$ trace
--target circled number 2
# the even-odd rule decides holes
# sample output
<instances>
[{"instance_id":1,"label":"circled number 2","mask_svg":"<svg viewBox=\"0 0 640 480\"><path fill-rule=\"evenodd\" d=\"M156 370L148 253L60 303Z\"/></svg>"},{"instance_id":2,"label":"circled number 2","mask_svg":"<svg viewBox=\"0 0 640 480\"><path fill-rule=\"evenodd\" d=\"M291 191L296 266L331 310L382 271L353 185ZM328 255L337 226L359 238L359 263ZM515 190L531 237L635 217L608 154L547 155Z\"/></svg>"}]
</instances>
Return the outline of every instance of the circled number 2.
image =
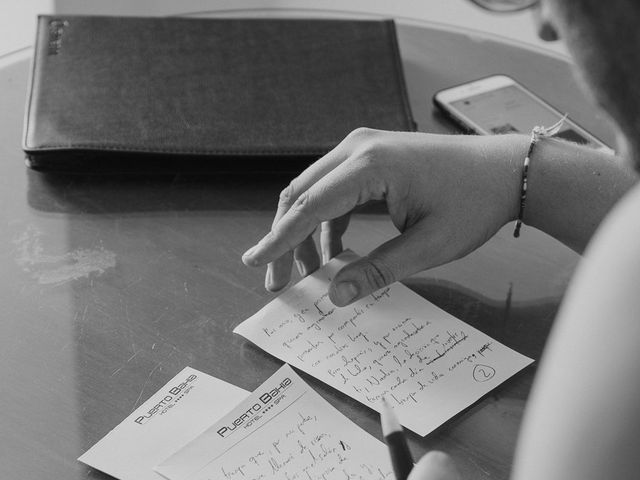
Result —
<instances>
[{"instance_id":1,"label":"circled number 2","mask_svg":"<svg viewBox=\"0 0 640 480\"><path fill-rule=\"evenodd\" d=\"M474 365L473 373L473 377L476 382L485 382L493 378L496 372L494 368L490 366L480 364Z\"/></svg>"}]
</instances>

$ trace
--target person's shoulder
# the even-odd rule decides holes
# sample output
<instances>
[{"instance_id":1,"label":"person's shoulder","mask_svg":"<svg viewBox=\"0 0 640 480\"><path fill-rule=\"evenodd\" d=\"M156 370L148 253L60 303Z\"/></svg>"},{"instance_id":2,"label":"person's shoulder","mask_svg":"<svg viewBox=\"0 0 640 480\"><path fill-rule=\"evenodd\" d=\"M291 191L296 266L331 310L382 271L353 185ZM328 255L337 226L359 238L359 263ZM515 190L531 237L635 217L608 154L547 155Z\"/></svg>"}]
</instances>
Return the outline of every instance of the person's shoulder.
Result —
<instances>
[{"instance_id":1,"label":"person's shoulder","mask_svg":"<svg viewBox=\"0 0 640 480\"><path fill-rule=\"evenodd\" d=\"M571 290L578 294L580 302L593 313L598 312L602 314L608 311L611 315L611 310L640 311L640 185L636 185L617 204L601 224L585 252L583 260L574 277Z\"/></svg>"},{"instance_id":2,"label":"person's shoulder","mask_svg":"<svg viewBox=\"0 0 640 480\"><path fill-rule=\"evenodd\" d=\"M589 258L603 256L605 261L612 262L624 261L625 255L640 256L640 184L637 184L622 198L605 219L599 228L585 254ZM635 265L640 268L640 263Z\"/></svg>"},{"instance_id":3,"label":"person's shoulder","mask_svg":"<svg viewBox=\"0 0 640 480\"><path fill-rule=\"evenodd\" d=\"M578 479L591 478L636 478L640 463L636 447L640 442L640 375L640 350L637 345L640 334L640 188L636 186L618 203L599 227L575 273L549 338L528 405L514 468L514 478Z\"/></svg>"}]
</instances>

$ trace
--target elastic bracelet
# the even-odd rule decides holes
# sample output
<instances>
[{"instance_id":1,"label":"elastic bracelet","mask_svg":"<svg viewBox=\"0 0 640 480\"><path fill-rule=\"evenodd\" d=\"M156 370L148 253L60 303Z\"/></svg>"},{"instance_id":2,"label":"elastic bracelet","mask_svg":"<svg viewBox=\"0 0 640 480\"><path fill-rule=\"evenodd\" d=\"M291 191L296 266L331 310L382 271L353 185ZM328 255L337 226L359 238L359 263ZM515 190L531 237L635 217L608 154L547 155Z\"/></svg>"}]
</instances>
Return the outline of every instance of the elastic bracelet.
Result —
<instances>
[{"instance_id":1,"label":"elastic bracelet","mask_svg":"<svg viewBox=\"0 0 640 480\"><path fill-rule=\"evenodd\" d=\"M516 238L520 236L520 230L522 226L525 207L526 203L528 182L528 173L530 162L530 158L534 148L540 138L546 138L554 136L559 131L567 117L566 113L560 120L550 127L536 126L532 129L528 150L524 160L521 180L520 199L519 211L513 234Z\"/></svg>"}]
</instances>

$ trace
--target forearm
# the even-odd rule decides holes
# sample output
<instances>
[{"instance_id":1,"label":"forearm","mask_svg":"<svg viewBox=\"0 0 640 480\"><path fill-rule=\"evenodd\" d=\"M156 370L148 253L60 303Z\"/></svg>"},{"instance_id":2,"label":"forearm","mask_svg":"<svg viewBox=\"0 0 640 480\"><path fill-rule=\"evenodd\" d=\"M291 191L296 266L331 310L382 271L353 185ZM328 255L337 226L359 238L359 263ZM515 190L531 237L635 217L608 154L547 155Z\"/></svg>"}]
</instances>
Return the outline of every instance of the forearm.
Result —
<instances>
[{"instance_id":1,"label":"forearm","mask_svg":"<svg viewBox=\"0 0 640 480\"><path fill-rule=\"evenodd\" d=\"M529 169L526 206L523 219L525 224L535 227L552 236L579 253L583 251L599 224L612 207L634 184L637 180L636 174L629 168L624 166L621 159L592 149L553 139L541 139L534 148Z\"/></svg>"}]
</instances>

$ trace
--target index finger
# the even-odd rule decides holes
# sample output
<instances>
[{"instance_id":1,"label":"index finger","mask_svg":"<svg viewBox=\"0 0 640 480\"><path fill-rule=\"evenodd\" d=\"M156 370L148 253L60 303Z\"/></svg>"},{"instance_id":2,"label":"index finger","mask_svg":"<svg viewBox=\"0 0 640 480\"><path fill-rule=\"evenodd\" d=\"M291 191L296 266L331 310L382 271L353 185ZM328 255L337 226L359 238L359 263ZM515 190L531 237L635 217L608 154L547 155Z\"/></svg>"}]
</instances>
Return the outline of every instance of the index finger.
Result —
<instances>
[{"instance_id":1,"label":"index finger","mask_svg":"<svg viewBox=\"0 0 640 480\"><path fill-rule=\"evenodd\" d=\"M348 154L348 149L343 141L319 160L315 162L306 169L297 177L293 179L280 195L277 210L272 225L272 230L289 210L301 194L347 158ZM300 259L318 258L318 254L312 238L308 237L298 245L292 245L289 251L285 252L280 256L270 261L265 280L265 285L268 290L278 290L286 285L289 281L291 273L293 250ZM246 253L243 257L243 261L247 263Z\"/></svg>"},{"instance_id":2,"label":"index finger","mask_svg":"<svg viewBox=\"0 0 640 480\"><path fill-rule=\"evenodd\" d=\"M254 247L247 252L243 258L246 263L257 266L270 262L292 249L305 239L323 221L327 221L341 216L351 211L355 207L372 199L380 199L384 194L381 188L375 188L375 182L369 181L367 171L357 167L350 162L344 162L327 174L298 197L291 207L274 226L271 231Z\"/></svg>"}]
</instances>

